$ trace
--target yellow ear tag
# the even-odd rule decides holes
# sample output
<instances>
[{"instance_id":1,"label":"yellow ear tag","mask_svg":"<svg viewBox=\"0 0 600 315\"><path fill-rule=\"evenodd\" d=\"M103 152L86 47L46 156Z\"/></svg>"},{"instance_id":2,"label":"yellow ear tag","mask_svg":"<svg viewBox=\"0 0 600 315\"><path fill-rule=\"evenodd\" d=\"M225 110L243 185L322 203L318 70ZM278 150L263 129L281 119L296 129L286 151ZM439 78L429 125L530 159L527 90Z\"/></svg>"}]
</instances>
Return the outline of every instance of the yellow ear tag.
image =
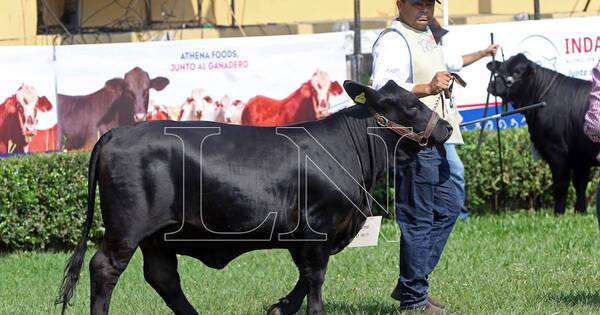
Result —
<instances>
[{"instance_id":1,"label":"yellow ear tag","mask_svg":"<svg viewBox=\"0 0 600 315\"><path fill-rule=\"evenodd\" d=\"M354 103L364 104L366 103L366 99L365 92L362 92L362 93L355 97L354 101L356 102Z\"/></svg>"}]
</instances>

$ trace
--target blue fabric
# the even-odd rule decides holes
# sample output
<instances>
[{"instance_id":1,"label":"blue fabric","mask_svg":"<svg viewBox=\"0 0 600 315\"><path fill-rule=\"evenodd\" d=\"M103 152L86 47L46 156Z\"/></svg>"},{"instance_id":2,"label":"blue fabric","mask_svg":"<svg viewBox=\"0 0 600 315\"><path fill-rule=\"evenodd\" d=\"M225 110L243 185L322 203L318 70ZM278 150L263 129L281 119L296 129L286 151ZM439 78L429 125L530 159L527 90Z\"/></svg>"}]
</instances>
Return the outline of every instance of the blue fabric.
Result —
<instances>
[{"instance_id":1,"label":"blue fabric","mask_svg":"<svg viewBox=\"0 0 600 315\"><path fill-rule=\"evenodd\" d=\"M600 230L600 181L597 186L596 193L596 212L599 228Z\"/></svg>"},{"instance_id":2,"label":"blue fabric","mask_svg":"<svg viewBox=\"0 0 600 315\"><path fill-rule=\"evenodd\" d=\"M445 144L444 147L446 151L446 159L448 160L450 171L450 177L455 186L458 195L458 199L460 203L461 209L459 216L460 219L467 219L469 214L468 210L465 206L465 187L464 170L464 166L456 150L456 144Z\"/></svg>"},{"instance_id":3,"label":"blue fabric","mask_svg":"<svg viewBox=\"0 0 600 315\"><path fill-rule=\"evenodd\" d=\"M428 289L428 277L437 264L460 211L460 205L454 184L450 178L449 164L444 151L440 152L435 148L422 150L415 159L397 166L396 187L396 217L401 230L400 251L400 274L397 286L392 296L401 301L401 308L423 305L426 301Z\"/></svg>"}]
</instances>

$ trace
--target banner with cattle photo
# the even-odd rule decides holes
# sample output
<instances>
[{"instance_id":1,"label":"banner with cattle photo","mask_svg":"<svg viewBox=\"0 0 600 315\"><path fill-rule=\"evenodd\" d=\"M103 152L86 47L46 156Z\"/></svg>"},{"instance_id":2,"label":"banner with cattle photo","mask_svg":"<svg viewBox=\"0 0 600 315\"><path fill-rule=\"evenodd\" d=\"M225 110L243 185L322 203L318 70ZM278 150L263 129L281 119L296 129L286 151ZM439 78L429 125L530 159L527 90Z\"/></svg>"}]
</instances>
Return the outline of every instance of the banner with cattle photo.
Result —
<instances>
[{"instance_id":1,"label":"banner with cattle photo","mask_svg":"<svg viewBox=\"0 0 600 315\"><path fill-rule=\"evenodd\" d=\"M41 47L0 47L0 62L3 74L0 80L0 147L0 156L25 153L54 151L58 149L56 100L55 89L55 76L53 60L53 47Z\"/></svg>"},{"instance_id":2,"label":"banner with cattle photo","mask_svg":"<svg viewBox=\"0 0 600 315\"><path fill-rule=\"evenodd\" d=\"M61 148L68 150L90 150L100 135L112 128L147 120L204 120L235 124L263 126L276 126L323 118L333 112L351 104L341 86L347 75L343 32L330 34L262 37L163 42L62 46L56 48L57 84Z\"/></svg>"}]
</instances>

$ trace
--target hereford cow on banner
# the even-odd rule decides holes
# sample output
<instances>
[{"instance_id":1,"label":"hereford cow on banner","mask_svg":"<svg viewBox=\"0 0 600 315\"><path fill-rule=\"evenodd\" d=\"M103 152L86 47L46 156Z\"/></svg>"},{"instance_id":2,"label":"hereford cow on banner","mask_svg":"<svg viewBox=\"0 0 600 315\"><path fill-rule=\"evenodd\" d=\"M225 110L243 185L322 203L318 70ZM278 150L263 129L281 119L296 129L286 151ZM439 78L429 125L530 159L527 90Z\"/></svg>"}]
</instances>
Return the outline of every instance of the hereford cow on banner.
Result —
<instances>
[{"instance_id":1,"label":"hereford cow on banner","mask_svg":"<svg viewBox=\"0 0 600 315\"><path fill-rule=\"evenodd\" d=\"M336 96L341 94L343 90L340 84L336 81L331 81L329 76L325 71L317 70L309 81L305 82L302 86L286 98L282 100L277 100L264 96L257 96L249 100L242 114L242 125L265 126L279 126L299 122L321 119L329 115L329 102L330 96Z\"/></svg>"},{"instance_id":2,"label":"hereford cow on banner","mask_svg":"<svg viewBox=\"0 0 600 315\"><path fill-rule=\"evenodd\" d=\"M242 100L236 99L232 101L228 99L229 101L224 105L225 111L225 123L230 124L240 125L242 120L242 114L244 109L246 105Z\"/></svg>"},{"instance_id":3,"label":"hereford cow on banner","mask_svg":"<svg viewBox=\"0 0 600 315\"><path fill-rule=\"evenodd\" d=\"M58 94L58 121L61 129L60 138L61 146L68 150L88 150L92 148L99 136L111 129L120 126L127 125L146 120L150 88L161 92L169 83L169 79L162 77L150 78L147 72L136 67L125 74L124 79L116 78L107 81L101 89L89 95L73 96Z\"/></svg>"},{"instance_id":4,"label":"hereford cow on banner","mask_svg":"<svg viewBox=\"0 0 600 315\"><path fill-rule=\"evenodd\" d=\"M201 120L206 121L221 122L225 121L224 117L225 115L223 107L221 103L215 102L213 98L207 94L205 90L200 88L198 88L193 90L191 94L181 106L180 113L178 117L178 121L196 121Z\"/></svg>"},{"instance_id":5,"label":"hereford cow on banner","mask_svg":"<svg viewBox=\"0 0 600 315\"><path fill-rule=\"evenodd\" d=\"M28 146L38 131L38 112L46 112L52 110L52 105L45 96L39 97L34 87L25 84L22 84L15 94L6 99L0 106L0 153L20 153L29 152Z\"/></svg>"},{"instance_id":6,"label":"hereford cow on banner","mask_svg":"<svg viewBox=\"0 0 600 315\"><path fill-rule=\"evenodd\" d=\"M165 105L156 103L155 101L151 100L150 101L148 112L146 119L147 121L164 120L173 120L173 119L170 114L168 109Z\"/></svg>"}]
</instances>

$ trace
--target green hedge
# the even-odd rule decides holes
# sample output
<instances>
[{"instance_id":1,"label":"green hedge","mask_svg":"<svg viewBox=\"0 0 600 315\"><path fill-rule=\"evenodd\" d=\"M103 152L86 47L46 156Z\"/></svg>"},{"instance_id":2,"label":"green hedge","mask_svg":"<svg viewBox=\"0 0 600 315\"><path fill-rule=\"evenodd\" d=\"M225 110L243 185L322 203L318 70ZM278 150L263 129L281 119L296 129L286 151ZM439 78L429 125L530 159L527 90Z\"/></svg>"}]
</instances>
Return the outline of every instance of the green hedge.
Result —
<instances>
[{"instance_id":1,"label":"green hedge","mask_svg":"<svg viewBox=\"0 0 600 315\"><path fill-rule=\"evenodd\" d=\"M85 216L87 192L87 167L89 154L85 153L59 154L22 156L0 159L0 251L15 250L70 249L74 247L80 236ZM506 207L502 210L551 208L553 204L551 193L551 175L545 162L532 160L529 148L529 136L525 128L503 131L503 149L505 174L504 179L505 189L502 194L497 162L496 132L485 132L484 142L480 155L476 151L478 132L464 132L466 144L459 147L459 153L465 165L467 186L467 207L476 213L482 214L500 210L498 206L501 199ZM102 234L101 216L96 203L95 223L91 232L91 239L97 241ZM379 185L375 192L375 197L385 206L385 186ZM588 200L593 201L595 181L588 188ZM569 209L572 209L574 194L571 188L569 195ZM390 188L390 199L394 190ZM389 204L393 208L393 199Z\"/></svg>"},{"instance_id":2,"label":"green hedge","mask_svg":"<svg viewBox=\"0 0 600 315\"><path fill-rule=\"evenodd\" d=\"M87 166L90 154L83 153L59 154L43 154L13 157L0 159L0 251L13 250L65 249L74 247L80 236L85 218L85 211L87 204ZM99 211L95 216L96 221L91 232L92 239L96 239L102 234Z\"/></svg>"},{"instance_id":3,"label":"green hedge","mask_svg":"<svg viewBox=\"0 0 600 315\"><path fill-rule=\"evenodd\" d=\"M552 193L552 175L546 162L541 160L533 160L531 152L531 146L527 128L502 130L502 148L504 175L503 181L504 185L502 192L498 154L497 133L493 131L484 131L484 139L479 155L476 150L479 131L464 132L465 145L459 146L458 152L465 165L465 174L467 189L467 207L475 213L484 213L494 210L518 210L522 209L535 210L553 208L554 204ZM592 168L592 180L588 186L587 193L587 202L595 204L595 190L599 172L598 168ZM574 206L575 194L572 186L569 187L567 210L572 210Z\"/></svg>"},{"instance_id":4,"label":"green hedge","mask_svg":"<svg viewBox=\"0 0 600 315\"><path fill-rule=\"evenodd\" d=\"M481 149L478 154L476 148L480 130L463 132L465 145L457 146L459 155L465 166L466 192L466 206L473 213L482 214L499 211L522 210L536 210L553 208L552 185L552 177L548 165L543 161L533 159L530 150L529 134L527 128L502 130L503 163L504 173L504 187L502 187L498 155L497 136L496 131L485 131ZM592 174L592 182L588 185L587 196L588 203L595 204L595 191L599 170L594 168ZM373 195L379 200L385 200L385 188L381 182ZM570 185L567 211L572 210L576 193ZM393 189L390 188L390 205L393 205ZM383 214L380 210L379 214Z\"/></svg>"}]
</instances>

